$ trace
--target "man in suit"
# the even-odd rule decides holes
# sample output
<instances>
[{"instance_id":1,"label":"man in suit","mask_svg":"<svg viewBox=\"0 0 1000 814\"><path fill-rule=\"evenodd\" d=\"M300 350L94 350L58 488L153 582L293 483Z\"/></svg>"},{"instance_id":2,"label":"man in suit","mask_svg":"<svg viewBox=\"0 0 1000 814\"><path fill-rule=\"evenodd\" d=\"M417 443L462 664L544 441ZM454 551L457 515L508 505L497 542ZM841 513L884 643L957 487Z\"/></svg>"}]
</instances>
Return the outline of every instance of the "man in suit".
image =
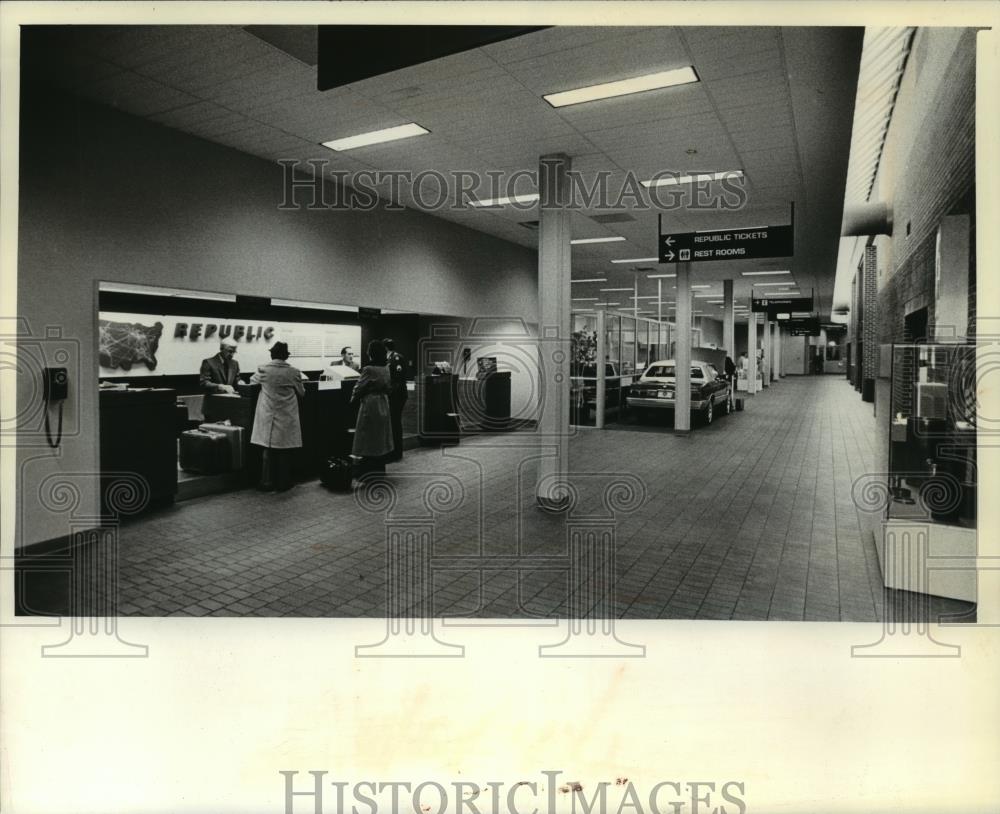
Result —
<instances>
[{"instance_id":1,"label":"man in suit","mask_svg":"<svg viewBox=\"0 0 1000 814\"><path fill-rule=\"evenodd\" d=\"M391 423L393 442L393 451L389 457L389 461L399 461L403 458L402 435L402 425L401 418L403 409L408 397L406 382L406 362L404 357L394 349L394 341L386 338L383 342L387 350L387 365L390 375L390 394L389 399Z\"/></svg>"},{"instance_id":2,"label":"man in suit","mask_svg":"<svg viewBox=\"0 0 1000 814\"><path fill-rule=\"evenodd\" d=\"M350 346L345 346L341 351L341 359L331 362L331 366L346 366L356 371L360 371L360 366L353 358L353 352Z\"/></svg>"},{"instance_id":3,"label":"man in suit","mask_svg":"<svg viewBox=\"0 0 1000 814\"><path fill-rule=\"evenodd\" d=\"M233 358L237 349L236 343L228 339L223 339L220 344L219 352L214 356L203 360L200 369L200 385L203 391L210 393L235 393L235 386L239 381L240 364Z\"/></svg>"}]
</instances>

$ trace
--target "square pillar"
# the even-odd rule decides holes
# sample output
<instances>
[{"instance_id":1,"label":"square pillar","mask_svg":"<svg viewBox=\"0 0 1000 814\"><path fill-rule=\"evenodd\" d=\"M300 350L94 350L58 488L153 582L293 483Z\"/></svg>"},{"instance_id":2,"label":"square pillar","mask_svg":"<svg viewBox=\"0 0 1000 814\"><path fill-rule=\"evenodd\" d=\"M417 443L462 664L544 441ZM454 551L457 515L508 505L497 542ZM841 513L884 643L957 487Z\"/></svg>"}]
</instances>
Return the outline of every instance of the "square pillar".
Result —
<instances>
[{"instance_id":1,"label":"square pillar","mask_svg":"<svg viewBox=\"0 0 1000 814\"><path fill-rule=\"evenodd\" d=\"M688 434L690 430L690 417L691 402L690 379L692 319L692 310L690 280L690 262L676 263L677 275L676 279L677 289L675 326L677 326L675 344L675 402L674 429L676 434Z\"/></svg>"},{"instance_id":2,"label":"square pillar","mask_svg":"<svg viewBox=\"0 0 1000 814\"><path fill-rule=\"evenodd\" d=\"M733 293L734 289L734 280L728 279L723 281L724 310L723 325L723 345L728 356L735 362L738 356L735 346L735 319Z\"/></svg>"},{"instance_id":3,"label":"square pillar","mask_svg":"<svg viewBox=\"0 0 1000 814\"><path fill-rule=\"evenodd\" d=\"M559 508L555 504L563 501L566 492L561 486L568 468L568 443L570 408L569 390L570 386L571 236L569 203L571 199L568 174L571 164L570 158L560 153L541 157L539 161L538 303L539 329L539 361L542 372L542 402L539 414L539 435L547 447L555 446L555 454L540 457L536 493L540 505L548 508Z\"/></svg>"}]
</instances>

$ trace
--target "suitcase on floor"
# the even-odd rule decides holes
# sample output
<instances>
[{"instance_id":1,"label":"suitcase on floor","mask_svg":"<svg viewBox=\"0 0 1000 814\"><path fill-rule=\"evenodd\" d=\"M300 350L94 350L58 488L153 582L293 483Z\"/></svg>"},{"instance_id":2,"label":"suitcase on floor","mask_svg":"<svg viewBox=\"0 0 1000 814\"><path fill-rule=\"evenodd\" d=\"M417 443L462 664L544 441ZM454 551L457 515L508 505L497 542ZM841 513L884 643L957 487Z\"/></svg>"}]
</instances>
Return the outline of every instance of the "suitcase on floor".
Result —
<instances>
[{"instance_id":1,"label":"suitcase on floor","mask_svg":"<svg viewBox=\"0 0 1000 814\"><path fill-rule=\"evenodd\" d=\"M238 470L243 468L244 442L244 428L227 423L205 423L200 425L199 429L211 432L216 432L225 435L228 440L230 448L231 460L230 465L233 470Z\"/></svg>"},{"instance_id":2,"label":"suitcase on floor","mask_svg":"<svg viewBox=\"0 0 1000 814\"><path fill-rule=\"evenodd\" d=\"M201 474L215 474L227 471L231 463L231 452L226 436L221 433L209 432L199 429L184 432L180 435L179 454L181 470Z\"/></svg>"},{"instance_id":3,"label":"suitcase on floor","mask_svg":"<svg viewBox=\"0 0 1000 814\"><path fill-rule=\"evenodd\" d=\"M350 458L340 457L333 457L326 462L321 471L320 480L323 486L334 491L351 491L353 484L353 466Z\"/></svg>"},{"instance_id":4,"label":"suitcase on floor","mask_svg":"<svg viewBox=\"0 0 1000 814\"><path fill-rule=\"evenodd\" d=\"M744 399L738 397L735 401L735 409L738 411L742 411L744 408Z\"/></svg>"}]
</instances>

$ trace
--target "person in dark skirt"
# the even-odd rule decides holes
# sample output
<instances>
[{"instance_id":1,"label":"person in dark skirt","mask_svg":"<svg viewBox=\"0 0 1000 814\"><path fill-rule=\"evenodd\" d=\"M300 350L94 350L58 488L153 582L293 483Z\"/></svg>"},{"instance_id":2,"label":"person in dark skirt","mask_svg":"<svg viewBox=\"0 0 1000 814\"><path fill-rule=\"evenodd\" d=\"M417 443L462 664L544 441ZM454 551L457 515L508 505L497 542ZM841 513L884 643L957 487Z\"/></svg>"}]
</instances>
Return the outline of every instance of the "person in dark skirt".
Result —
<instances>
[{"instance_id":1,"label":"person in dark skirt","mask_svg":"<svg viewBox=\"0 0 1000 814\"><path fill-rule=\"evenodd\" d=\"M390 337L382 341L387 351L387 366L390 376L390 393L389 398L393 444L393 449L389 457L389 461L400 461L403 456L403 448L402 413L408 397L406 382L406 365L405 358L394 349L394 342Z\"/></svg>"},{"instance_id":2,"label":"person in dark skirt","mask_svg":"<svg viewBox=\"0 0 1000 814\"><path fill-rule=\"evenodd\" d=\"M374 339L367 348L368 364L363 367L352 392L351 402L359 404L352 453L362 459L358 474L376 471L384 471L385 461L393 449L393 444L389 398L391 387L390 375L387 365L387 355L384 343Z\"/></svg>"}]
</instances>

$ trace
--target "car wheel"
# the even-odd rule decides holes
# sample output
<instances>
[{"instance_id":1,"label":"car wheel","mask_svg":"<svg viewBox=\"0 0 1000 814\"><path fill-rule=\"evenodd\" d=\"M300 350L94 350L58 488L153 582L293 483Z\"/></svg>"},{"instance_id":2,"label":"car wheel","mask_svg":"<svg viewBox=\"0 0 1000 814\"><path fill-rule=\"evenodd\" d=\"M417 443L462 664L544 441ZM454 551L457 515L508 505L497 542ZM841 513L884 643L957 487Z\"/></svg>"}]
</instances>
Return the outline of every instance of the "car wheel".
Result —
<instances>
[{"instance_id":1,"label":"car wheel","mask_svg":"<svg viewBox=\"0 0 1000 814\"><path fill-rule=\"evenodd\" d=\"M714 408L712 399L709 399L708 403L705 409L703 415L705 425L710 425L712 423L714 415Z\"/></svg>"}]
</instances>

